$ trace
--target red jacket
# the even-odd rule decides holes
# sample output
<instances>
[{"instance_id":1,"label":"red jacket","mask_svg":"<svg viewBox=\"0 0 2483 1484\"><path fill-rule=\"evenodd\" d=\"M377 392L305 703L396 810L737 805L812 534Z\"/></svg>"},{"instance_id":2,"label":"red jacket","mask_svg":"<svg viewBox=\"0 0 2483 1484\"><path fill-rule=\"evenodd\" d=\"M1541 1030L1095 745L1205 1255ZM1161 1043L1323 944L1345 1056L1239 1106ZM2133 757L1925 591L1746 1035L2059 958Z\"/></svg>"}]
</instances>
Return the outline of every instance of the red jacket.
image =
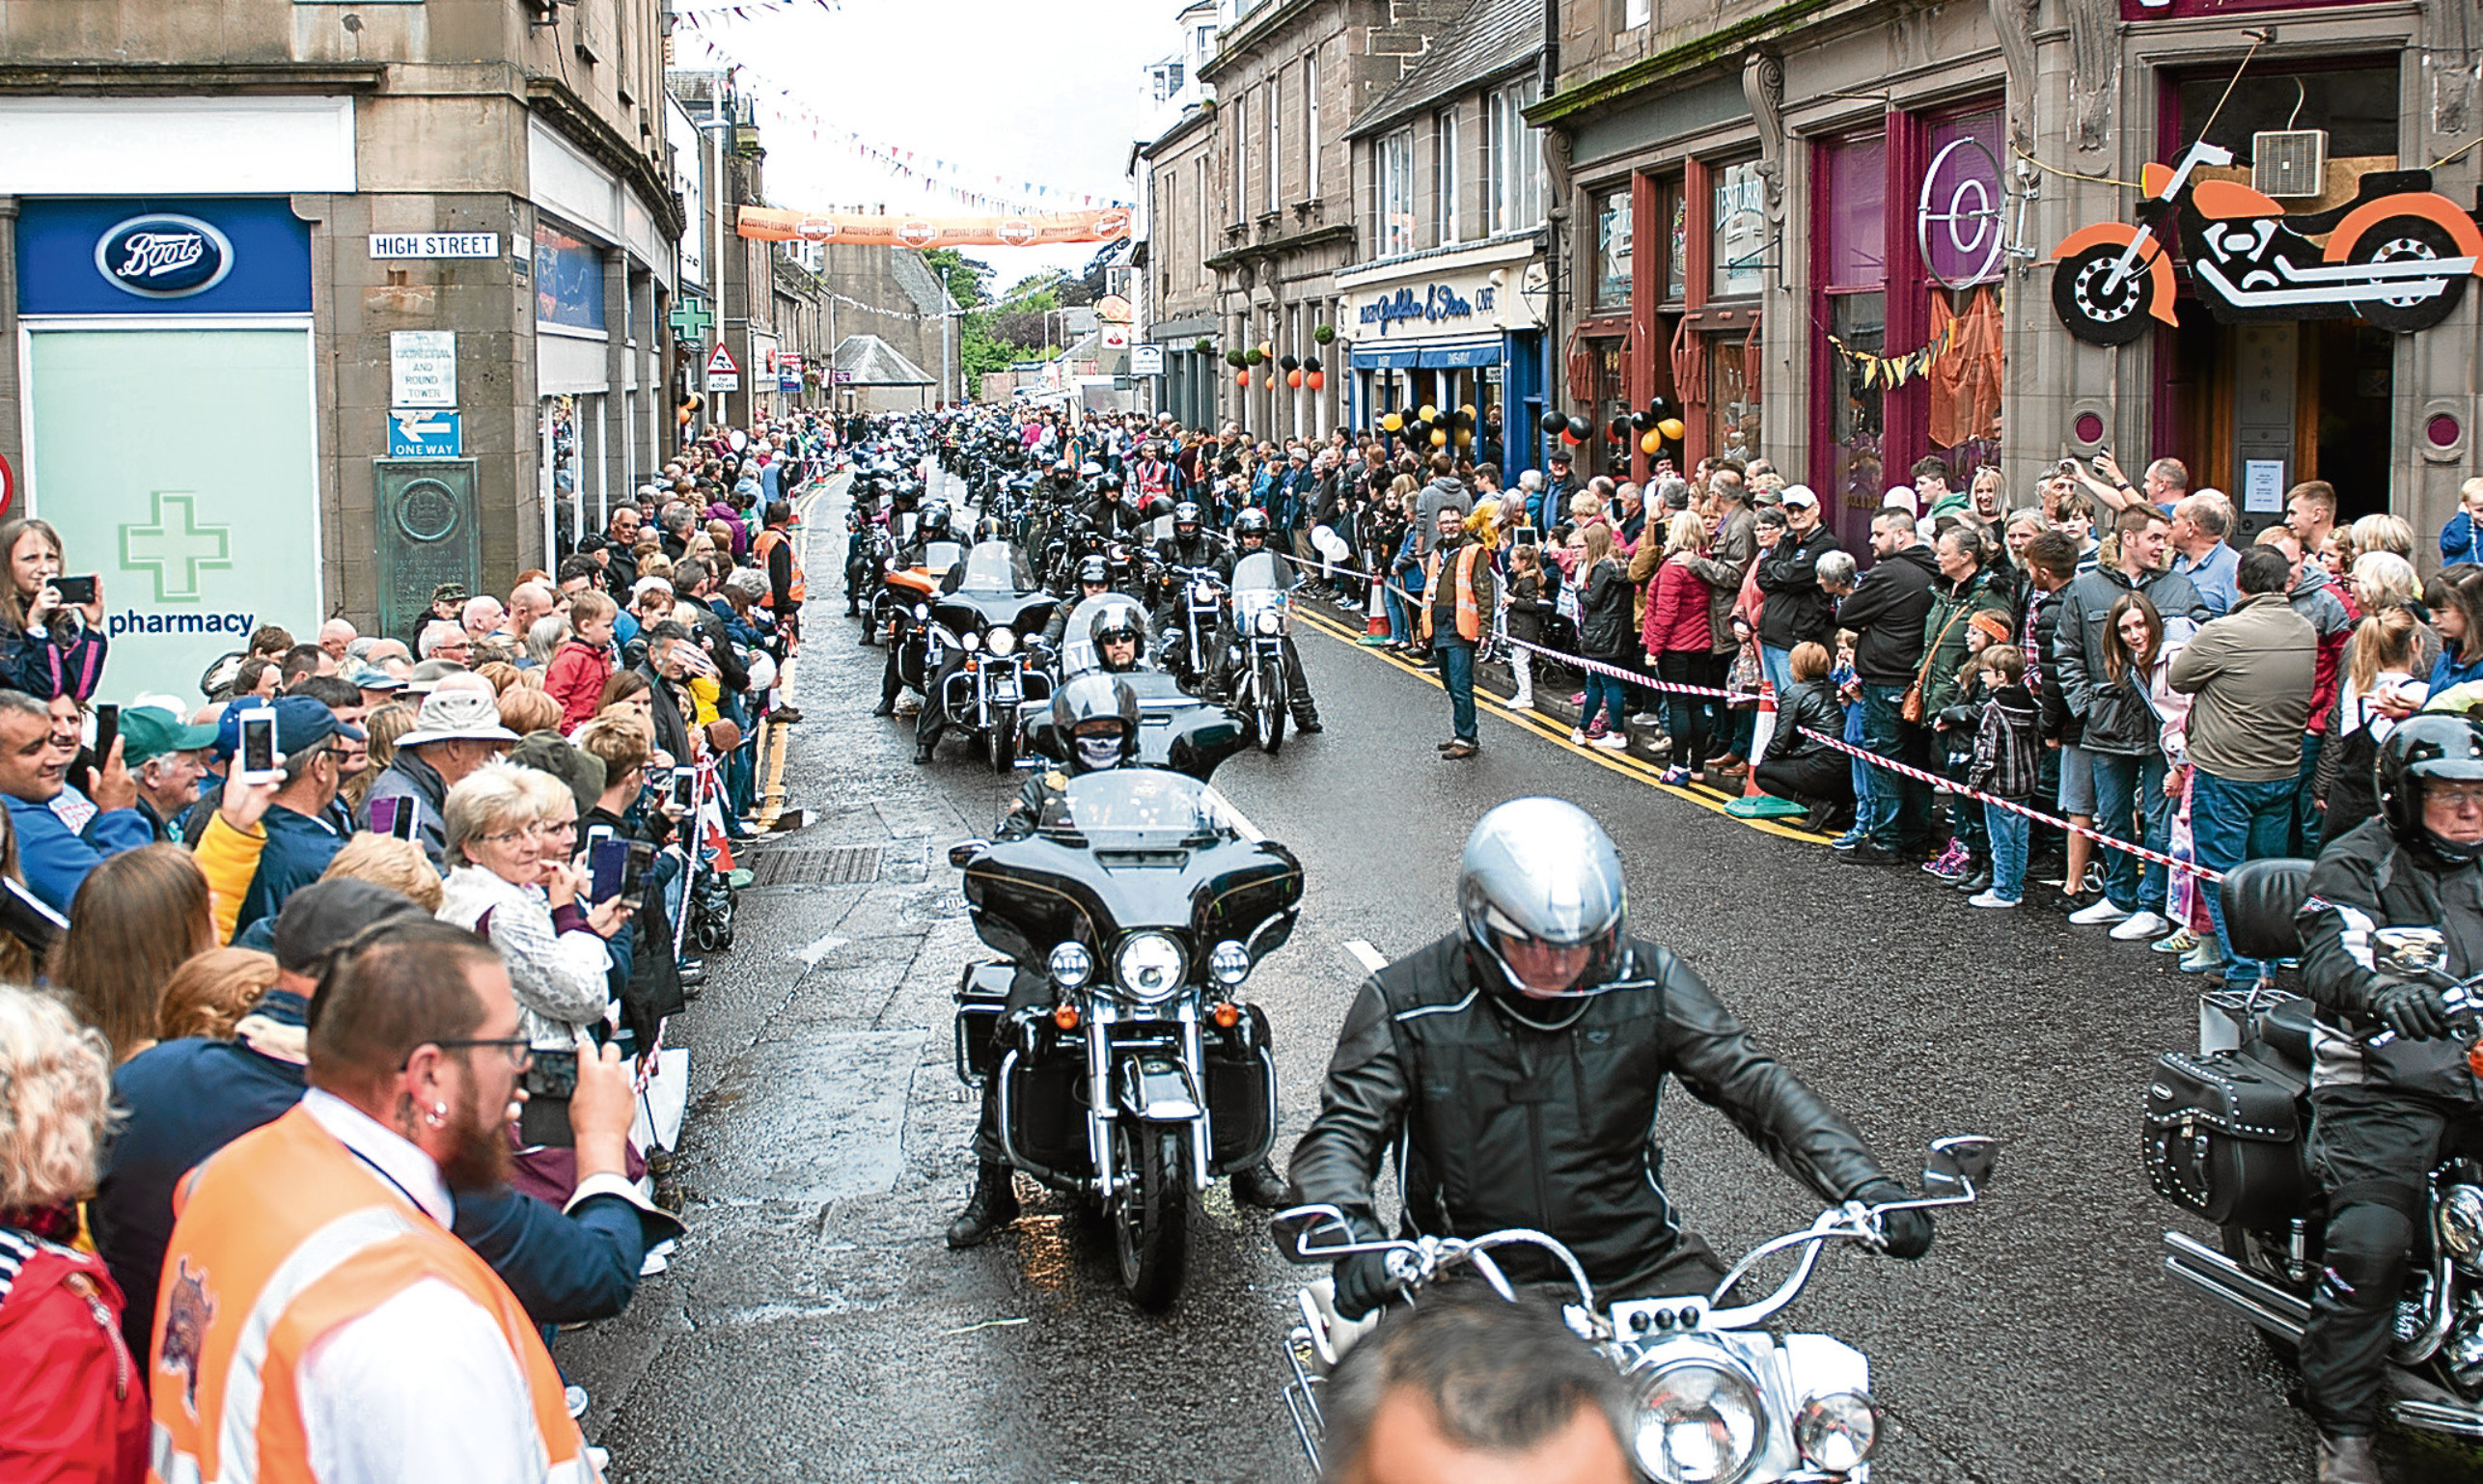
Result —
<instances>
[{"instance_id":1,"label":"red jacket","mask_svg":"<svg viewBox=\"0 0 2483 1484\"><path fill-rule=\"evenodd\" d=\"M1656 656L1671 652L1706 654L1714 649L1710 614L1710 586L1688 566L1668 559L1660 566L1653 583L1654 592L1647 602L1642 629L1643 649Z\"/></svg>"},{"instance_id":2,"label":"red jacket","mask_svg":"<svg viewBox=\"0 0 2483 1484\"><path fill-rule=\"evenodd\" d=\"M574 639L564 644L544 672L544 692L563 705L562 731L566 733L594 716L599 708L602 691L615 670L608 648L593 646Z\"/></svg>"},{"instance_id":3,"label":"red jacket","mask_svg":"<svg viewBox=\"0 0 2483 1484\"><path fill-rule=\"evenodd\" d=\"M14 1484L141 1484L146 1475L151 1426L143 1360L132 1357L121 1334L122 1295L99 1258L36 1238L15 1229L0 1227L0 1478Z\"/></svg>"}]
</instances>

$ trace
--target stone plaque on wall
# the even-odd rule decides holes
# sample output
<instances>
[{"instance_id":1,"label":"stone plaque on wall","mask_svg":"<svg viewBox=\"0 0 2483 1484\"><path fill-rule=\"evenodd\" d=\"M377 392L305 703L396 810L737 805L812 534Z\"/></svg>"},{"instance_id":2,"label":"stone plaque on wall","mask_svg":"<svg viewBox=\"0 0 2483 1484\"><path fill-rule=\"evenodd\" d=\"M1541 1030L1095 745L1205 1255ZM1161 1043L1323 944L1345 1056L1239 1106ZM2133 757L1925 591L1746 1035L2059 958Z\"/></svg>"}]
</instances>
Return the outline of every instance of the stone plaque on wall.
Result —
<instances>
[{"instance_id":1,"label":"stone plaque on wall","mask_svg":"<svg viewBox=\"0 0 2483 1484\"><path fill-rule=\"evenodd\" d=\"M411 638L410 625L428 608L432 591L442 583L456 582L475 591L481 576L476 459L374 459L380 623L384 634Z\"/></svg>"}]
</instances>

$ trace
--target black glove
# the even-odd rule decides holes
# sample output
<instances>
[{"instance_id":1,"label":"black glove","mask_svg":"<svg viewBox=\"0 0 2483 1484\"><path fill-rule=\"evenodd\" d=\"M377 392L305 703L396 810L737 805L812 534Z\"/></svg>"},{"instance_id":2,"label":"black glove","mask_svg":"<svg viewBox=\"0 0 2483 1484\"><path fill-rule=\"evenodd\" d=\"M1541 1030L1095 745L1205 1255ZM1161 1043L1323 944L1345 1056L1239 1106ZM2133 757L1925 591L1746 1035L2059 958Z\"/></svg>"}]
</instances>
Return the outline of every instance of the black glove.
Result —
<instances>
[{"instance_id":1,"label":"black glove","mask_svg":"<svg viewBox=\"0 0 2483 1484\"><path fill-rule=\"evenodd\" d=\"M2422 1040L2442 1038L2449 1033L2448 1008L2440 993L2426 984L2389 978L2369 996L2368 1012L2386 1025L2388 1030L2405 1038Z\"/></svg>"},{"instance_id":2,"label":"black glove","mask_svg":"<svg viewBox=\"0 0 2483 1484\"><path fill-rule=\"evenodd\" d=\"M1920 1208L1886 1212L1880 1218L1885 1235L1882 1250L1890 1255L1906 1260L1918 1259L1928 1251L1934 1241L1934 1225L1929 1212ZM1856 1192L1854 1198L1867 1205L1876 1205L1914 1198L1892 1180L1882 1179L1870 1182Z\"/></svg>"},{"instance_id":3,"label":"black glove","mask_svg":"<svg viewBox=\"0 0 2483 1484\"><path fill-rule=\"evenodd\" d=\"M1335 1308L1340 1318L1358 1321L1386 1304L1395 1287L1388 1265L1389 1252L1360 1252L1338 1259L1334 1266Z\"/></svg>"}]
</instances>

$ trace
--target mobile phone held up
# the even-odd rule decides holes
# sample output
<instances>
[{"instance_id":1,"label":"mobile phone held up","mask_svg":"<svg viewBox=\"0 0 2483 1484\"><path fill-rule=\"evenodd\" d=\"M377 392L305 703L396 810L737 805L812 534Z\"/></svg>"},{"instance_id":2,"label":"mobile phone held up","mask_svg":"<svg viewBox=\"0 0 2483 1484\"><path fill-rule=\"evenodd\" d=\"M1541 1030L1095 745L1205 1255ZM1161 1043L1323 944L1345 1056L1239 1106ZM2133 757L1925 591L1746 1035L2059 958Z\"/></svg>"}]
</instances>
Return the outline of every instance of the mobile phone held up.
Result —
<instances>
[{"instance_id":1,"label":"mobile phone held up","mask_svg":"<svg viewBox=\"0 0 2483 1484\"><path fill-rule=\"evenodd\" d=\"M91 574L80 576L60 576L52 579L50 585L59 595L63 606L80 606L97 602L98 594L98 577Z\"/></svg>"},{"instance_id":2,"label":"mobile phone held up","mask_svg":"<svg viewBox=\"0 0 2483 1484\"><path fill-rule=\"evenodd\" d=\"M100 768L108 763L117 739L122 707L113 703L97 703L95 708L95 730L92 751L97 766Z\"/></svg>"},{"instance_id":3,"label":"mobile phone held up","mask_svg":"<svg viewBox=\"0 0 2483 1484\"><path fill-rule=\"evenodd\" d=\"M551 1050L537 1048L532 1053L532 1061L521 1080L528 1098L520 1107L519 1133L521 1144L568 1147L575 1143L568 1107L577 1086L579 1053L575 1050Z\"/></svg>"},{"instance_id":4,"label":"mobile phone held up","mask_svg":"<svg viewBox=\"0 0 2483 1484\"><path fill-rule=\"evenodd\" d=\"M403 796L392 796L371 800L369 807L369 829L371 833L410 840L414 838L419 815L413 800Z\"/></svg>"},{"instance_id":5,"label":"mobile phone held up","mask_svg":"<svg viewBox=\"0 0 2483 1484\"><path fill-rule=\"evenodd\" d=\"M670 780L673 803L686 810L695 804L697 792L697 779L695 770L685 767L676 769Z\"/></svg>"},{"instance_id":6,"label":"mobile phone held up","mask_svg":"<svg viewBox=\"0 0 2483 1484\"><path fill-rule=\"evenodd\" d=\"M626 885L630 857L629 840L606 833L593 841L589 850L590 873L590 901L599 905L621 895Z\"/></svg>"},{"instance_id":7,"label":"mobile phone held up","mask_svg":"<svg viewBox=\"0 0 2483 1484\"><path fill-rule=\"evenodd\" d=\"M276 713L271 707L244 712L238 720L237 780L244 784L265 783L281 778L282 771L276 746Z\"/></svg>"}]
</instances>

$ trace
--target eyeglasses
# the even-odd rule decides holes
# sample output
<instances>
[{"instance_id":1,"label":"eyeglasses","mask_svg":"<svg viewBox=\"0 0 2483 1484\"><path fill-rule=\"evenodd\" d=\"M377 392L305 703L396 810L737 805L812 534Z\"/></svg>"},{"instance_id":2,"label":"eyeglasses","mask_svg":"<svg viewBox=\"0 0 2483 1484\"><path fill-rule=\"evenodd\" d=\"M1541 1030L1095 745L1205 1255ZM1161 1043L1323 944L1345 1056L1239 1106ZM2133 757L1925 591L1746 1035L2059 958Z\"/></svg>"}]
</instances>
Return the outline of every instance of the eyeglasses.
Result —
<instances>
[{"instance_id":1,"label":"eyeglasses","mask_svg":"<svg viewBox=\"0 0 2483 1484\"><path fill-rule=\"evenodd\" d=\"M557 825L549 824L539 821L508 832L479 837L485 843L506 843L523 838L539 838L567 831L575 832L575 820Z\"/></svg>"},{"instance_id":2,"label":"eyeglasses","mask_svg":"<svg viewBox=\"0 0 2483 1484\"><path fill-rule=\"evenodd\" d=\"M2434 782L2425 785L2423 797L2425 805L2436 804L2461 811L2470 809L2483 810L2483 784L2462 784Z\"/></svg>"},{"instance_id":3,"label":"eyeglasses","mask_svg":"<svg viewBox=\"0 0 2483 1484\"><path fill-rule=\"evenodd\" d=\"M522 1070L532 1064L534 1055L531 1042L524 1036L512 1037L485 1039L470 1038L438 1040L428 1043L444 1050L466 1048L499 1048L512 1068Z\"/></svg>"}]
</instances>

